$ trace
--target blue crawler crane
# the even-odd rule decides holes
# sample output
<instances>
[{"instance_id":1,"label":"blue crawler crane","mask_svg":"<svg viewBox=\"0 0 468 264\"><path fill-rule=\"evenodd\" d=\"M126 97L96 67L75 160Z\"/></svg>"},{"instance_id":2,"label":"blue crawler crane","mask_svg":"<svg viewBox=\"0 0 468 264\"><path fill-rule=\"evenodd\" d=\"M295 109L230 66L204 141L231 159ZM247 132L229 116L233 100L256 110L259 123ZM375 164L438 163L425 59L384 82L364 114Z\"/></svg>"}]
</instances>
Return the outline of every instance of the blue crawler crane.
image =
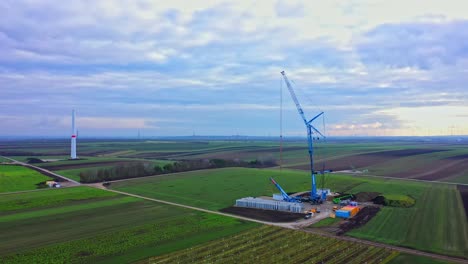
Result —
<instances>
[{"instance_id":1,"label":"blue crawler crane","mask_svg":"<svg viewBox=\"0 0 468 264\"><path fill-rule=\"evenodd\" d=\"M310 195L310 201L315 204L322 203L326 198L326 193L322 192L321 197L317 192L316 176L316 171L314 170L313 153L313 135L317 133L317 138L318 140L320 135L323 139L325 136L321 132L312 125L312 122L325 113L323 112L316 115L316 116L309 120L306 118L303 110L288 79L284 71L281 72L283 77L292 98L300 115L304 122L307 129L308 149L310 159L310 163L312 183L312 187Z\"/></svg>"},{"instance_id":2,"label":"blue crawler crane","mask_svg":"<svg viewBox=\"0 0 468 264\"><path fill-rule=\"evenodd\" d=\"M282 197L283 195L283 200L289 202L301 202L301 200L297 198L289 196L276 181L272 178L270 178L271 181L281 193Z\"/></svg>"}]
</instances>

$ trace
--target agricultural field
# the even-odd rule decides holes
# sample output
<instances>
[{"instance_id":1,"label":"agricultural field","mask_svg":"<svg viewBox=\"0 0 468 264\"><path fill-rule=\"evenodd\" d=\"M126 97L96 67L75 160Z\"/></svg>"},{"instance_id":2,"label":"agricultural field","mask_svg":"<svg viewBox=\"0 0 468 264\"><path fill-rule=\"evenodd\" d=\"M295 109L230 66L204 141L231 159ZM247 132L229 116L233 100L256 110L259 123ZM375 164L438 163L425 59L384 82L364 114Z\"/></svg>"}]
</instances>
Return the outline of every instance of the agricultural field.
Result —
<instances>
[{"instance_id":1,"label":"agricultural field","mask_svg":"<svg viewBox=\"0 0 468 264\"><path fill-rule=\"evenodd\" d=\"M275 160L277 164L287 168L303 170L309 170L306 141L298 139L284 141L281 163L280 161L279 141L256 141L237 140L227 141L217 140L205 141L183 140L99 140L83 139L79 141L78 154L84 160L68 161L69 147L69 140L13 141L0 142L0 155L10 156L16 159L24 161L29 157L34 157L50 160L64 160L36 165L55 171L106 166L113 166L123 162L155 160L161 163L165 161L215 159L238 160L250 161L255 160ZM386 139L381 140L371 139L332 139L315 143L316 168L324 168L338 171L342 170L363 171L369 175L403 178L411 178L434 181L447 181L457 183L468 183L468 150L466 143L443 139L431 141L424 141L416 139Z\"/></svg>"},{"instance_id":2,"label":"agricultural field","mask_svg":"<svg viewBox=\"0 0 468 264\"><path fill-rule=\"evenodd\" d=\"M322 237L308 233L275 227L266 226L262 226L231 237L221 239L176 252L171 254L163 255L151 258L141 263L197 263L201 262L208 263L241 263L247 261L254 263L373 263L388 263L400 253L386 249L329 238Z\"/></svg>"},{"instance_id":3,"label":"agricultural field","mask_svg":"<svg viewBox=\"0 0 468 264\"><path fill-rule=\"evenodd\" d=\"M366 224L346 231L344 235L437 253L468 258L468 223L467 219L468 195L465 186L406 181L406 178L464 183L468 181L468 151L465 144L405 141L386 142L331 140L317 145L317 166L335 169L334 173L318 178L318 185L341 193L364 194L374 193L385 196L391 206L385 206ZM18 201L6 195L1 195L0 209L0 239L12 240L19 250L11 248L0 253L11 262L25 260L38 254L53 255L53 251L66 252L56 257L66 263L72 252L68 247L77 247L74 257L77 261L92 262L115 260L133 261L172 252L251 228L258 225L231 220L215 220L221 223L212 231L197 227L204 235L194 234L187 244L176 242L171 238L160 240L163 246L156 246L152 238L144 238L140 241L130 241L119 249L115 248L103 249L94 241L110 241L133 234L132 228L143 227L143 234L161 234L152 226L163 222L164 229L172 230L170 224L163 219L184 226L184 215L190 215L189 219L204 219L205 214L150 202L84 187L26 193L32 197L20 197ZM161 166L178 161L219 159L251 161L258 160L274 160L278 166L280 157L278 141L215 141L83 140L79 142L78 153L80 160L68 160L69 141L0 142L1 153L24 162L32 156L49 162L34 164L78 181L80 173L112 168L118 165L134 162L146 162ZM265 169L241 168L210 169L145 177L111 183L109 188L144 196L217 211L236 213L232 206L237 198L251 196L268 196L279 191L268 181L271 176L287 191L292 193L311 189L307 160L307 148L304 141L285 141L282 156L282 170L277 166ZM38 225L47 226L44 221L50 221L57 229L46 227L48 239L34 238L29 245L26 236L40 229ZM273 214L265 217L266 221L280 222L287 218L296 219L296 215L278 216ZM324 228L340 224L327 219L307 228ZM24 232L8 230L15 221L29 226ZM401 254L392 260L399 259L403 262L420 261L418 257ZM192 236L183 230L175 232L176 237ZM68 220L77 218L77 229L71 228L73 222ZM196 222L188 221L187 226L197 226ZM396 179L372 177L366 175L392 177ZM336 172L340 170L349 170L348 174ZM85 224L85 215L92 220ZM109 222L113 225L104 225L99 221ZM397 207L403 204L408 208ZM48 197L53 191L56 195ZM83 243L91 245L84 248Z\"/></svg>"},{"instance_id":4,"label":"agricultural field","mask_svg":"<svg viewBox=\"0 0 468 264\"><path fill-rule=\"evenodd\" d=\"M278 191L268 178L272 177L287 191L293 193L310 189L310 176L306 172L291 170L258 169L240 168L225 168L217 169L196 171L142 178L112 183L111 188L127 192L139 194L144 196L166 200L169 199L181 203L213 210L218 210L232 205L237 198L250 196L270 196ZM338 192L348 192L355 193L372 190L385 194L393 194L422 193L427 184L415 182L409 182L402 186L400 180L359 177L335 174L329 174L325 180L325 187ZM319 185L322 183L319 176Z\"/></svg>"},{"instance_id":5,"label":"agricultural field","mask_svg":"<svg viewBox=\"0 0 468 264\"><path fill-rule=\"evenodd\" d=\"M448 264L452 262L449 262L440 260L436 260L431 258L420 256L413 255L402 253L401 253L390 261L389 264Z\"/></svg>"},{"instance_id":6,"label":"agricultural field","mask_svg":"<svg viewBox=\"0 0 468 264\"><path fill-rule=\"evenodd\" d=\"M11 162L9 160L4 158L0 156L0 163L7 162Z\"/></svg>"},{"instance_id":7,"label":"agricultural field","mask_svg":"<svg viewBox=\"0 0 468 264\"><path fill-rule=\"evenodd\" d=\"M171 252L230 235L258 226L257 224L242 221L161 204L88 187L72 187L61 189L52 189L43 191L0 195L0 240L9 242L0 244L0 259L2 263L104 263L131 262L157 255Z\"/></svg>"},{"instance_id":8,"label":"agricultural field","mask_svg":"<svg viewBox=\"0 0 468 264\"><path fill-rule=\"evenodd\" d=\"M412 193L416 199L416 203L414 207L408 208L384 207L371 221L361 228L350 231L347 234L355 237L378 241L390 244L399 245L438 253L463 257L468 257L468 221L466 217L460 195L455 186L434 184L424 189L422 193Z\"/></svg>"},{"instance_id":9,"label":"agricultural field","mask_svg":"<svg viewBox=\"0 0 468 264\"><path fill-rule=\"evenodd\" d=\"M464 143L447 141L423 142L416 140L379 140L363 139L359 140L328 140L324 142L317 142L315 151L317 166L335 170L364 170L370 175L456 182L461 183L468 183L468 151ZM242 160L247 161L269 159L275 160L280 165L279 141L202 141L112 140L96 140L82 139L79 144L78 153L85 160L71 161L57 161L38 165L54 171L105 166L110 166L123 162L150 160L168 161L213 159ZM30 157L36 157L52 160L68 158L69 146L68 140L49 140L45 141L22 141L0 142L2 149L0 153L23 161ZM306 142L301 140L283 142L282 165L288 168L309 170Z\"/></svg>"},{"instance_id":10,"label":"agricultural field","mask_svg":"<svg viewBox=\"0 0 468 264\"><path fill-rule=\"evenodd\" d=\"M375 192L392 197L412 197L415 201L415 206L408 208L384 207L371 221L361 228L347 233L347 235L392 244L405 246L427 251L463 257L467 257L468 233L468 223L463 206L463 202L456 186L417 182L409 182L396 179L383 179L332 174L327 177L325 186L335 191L348 193ZM310 179L307 173L298 171L236 168L198 171L169 175L143 178L112 183L110 188L154 198L172 201L213 210L219 210L233 205L235 200L241 197L269 195L278 192L269 181L269 177L274 177L286 191L295 192L310 189ZM437 228L436 232L426 232Z\"/></svg>"},{"instance_id":11,"label":"agricultural field","mask_svg":"<svg viewBox=\"0 0 468 264\"><path fill-rule=\"evenodd\" d=\"M39 183L50 180L52 179L38 172L31 169L20 166L12 165L0 165L0 192L10 192L37 189Z\"/></svg>"}]
</instances>

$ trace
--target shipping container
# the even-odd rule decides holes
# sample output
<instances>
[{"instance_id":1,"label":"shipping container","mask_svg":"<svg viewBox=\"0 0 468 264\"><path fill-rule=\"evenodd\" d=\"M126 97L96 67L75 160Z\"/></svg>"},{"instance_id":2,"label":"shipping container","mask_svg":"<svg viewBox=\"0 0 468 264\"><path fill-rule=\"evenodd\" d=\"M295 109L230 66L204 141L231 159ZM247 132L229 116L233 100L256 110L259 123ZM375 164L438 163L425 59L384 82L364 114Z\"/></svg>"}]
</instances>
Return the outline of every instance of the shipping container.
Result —
<instances>
[{"instance_id":1,"label":"shipping container","mask_svg":"<svg viewBox=\"0 0 468 264\"><path fill-rule=\"evenodd\" d=\"M351 216L351 215L350 211L341 210L337 210L335 213L336 217L345 218L350 218Z\"/></svg>"},{"instance_id":2,"label":"shipping container","mask_svg":"<svg viewBox=\"0 0 468 264\"><path fill-rule=\"evenodd\" d=\"M356 214L359 212L360 208L358 207L350 206L346 206L340 209L344 211L349 211L351 216L357 215Z\"/></svg>"}]
</instances>

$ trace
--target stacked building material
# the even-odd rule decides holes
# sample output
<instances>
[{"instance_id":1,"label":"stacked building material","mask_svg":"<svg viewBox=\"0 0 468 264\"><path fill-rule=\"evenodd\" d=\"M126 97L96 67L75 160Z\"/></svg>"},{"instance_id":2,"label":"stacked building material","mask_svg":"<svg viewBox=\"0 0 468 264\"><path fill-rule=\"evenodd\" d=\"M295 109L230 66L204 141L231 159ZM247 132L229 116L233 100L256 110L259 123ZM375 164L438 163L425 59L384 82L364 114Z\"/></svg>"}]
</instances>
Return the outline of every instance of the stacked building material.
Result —
<instances>
[{"instance_id":1,"label":"stacked building material","mask_svg":"<svg viewBox=\"0 0 468 264\"><path fill-rule=\"evenodd\" d=\"M269 210L285 211L298 213L302 213L304 209L302 203L294 203L281 201L269 200L258 198L247 197L236 200L236 206L241 207L255 208Z\"/></svg>"}]
</instances>

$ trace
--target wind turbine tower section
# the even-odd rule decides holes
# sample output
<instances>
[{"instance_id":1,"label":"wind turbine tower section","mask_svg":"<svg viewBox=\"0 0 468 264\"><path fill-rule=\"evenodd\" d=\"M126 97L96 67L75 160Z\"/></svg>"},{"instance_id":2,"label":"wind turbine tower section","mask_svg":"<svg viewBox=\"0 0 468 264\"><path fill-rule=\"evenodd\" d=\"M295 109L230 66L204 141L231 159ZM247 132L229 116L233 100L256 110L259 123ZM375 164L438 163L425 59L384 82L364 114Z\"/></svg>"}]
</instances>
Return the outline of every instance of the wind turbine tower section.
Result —
<instances>
[{"instance_id":1,"label":"wind turbine tower section","mask_svg":"<svg viewBox=\"0 0 468 264\"><path fill-rule=\"evenodd\" d=\"M72 127L71 144L71 159L77 159L76 148L76 133L75 116L75 110L72 110Z\"/></svg>"}]
</instances>

